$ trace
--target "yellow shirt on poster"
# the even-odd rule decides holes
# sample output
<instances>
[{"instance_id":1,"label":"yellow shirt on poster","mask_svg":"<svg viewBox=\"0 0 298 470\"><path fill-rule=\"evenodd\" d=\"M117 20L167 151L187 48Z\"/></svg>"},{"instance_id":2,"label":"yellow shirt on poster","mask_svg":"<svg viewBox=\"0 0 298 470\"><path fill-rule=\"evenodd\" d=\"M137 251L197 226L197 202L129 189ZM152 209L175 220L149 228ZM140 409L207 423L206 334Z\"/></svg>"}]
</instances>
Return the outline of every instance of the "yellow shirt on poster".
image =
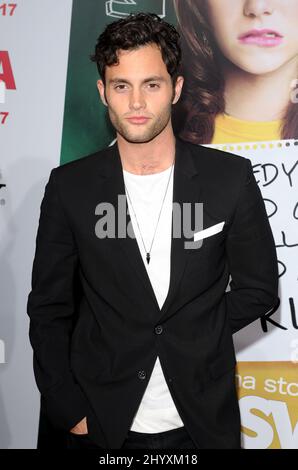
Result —
<instances>
[{"instance_id":1,"label":"yellow shirt on poster","mask_svg":"<svg viewBox=\"0 0 298 470\"><path fill-rule=\"evenodd\" d=\"M264 121L252 121L242 120L223 113L218 115L215 120L215 130L211 144L237 143L246 142L265 141L280 140L281 133L280 130L282 124L282 120Z\"/></svg>"}]
</instances>

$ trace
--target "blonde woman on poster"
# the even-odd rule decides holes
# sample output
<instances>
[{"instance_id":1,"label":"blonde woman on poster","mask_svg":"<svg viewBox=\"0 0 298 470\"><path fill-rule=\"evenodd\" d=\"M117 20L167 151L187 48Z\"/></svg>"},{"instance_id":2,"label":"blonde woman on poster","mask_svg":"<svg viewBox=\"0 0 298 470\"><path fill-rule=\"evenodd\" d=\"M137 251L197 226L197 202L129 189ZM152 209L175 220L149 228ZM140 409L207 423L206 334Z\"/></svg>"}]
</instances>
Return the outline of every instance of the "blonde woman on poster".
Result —
<instances>
[{"instance_id":1,"label":"blonde woman on poster","mask_svg":"<svg viewBox=\"0 0 298 470\"><path fill-rule=\"evenodd\" d=\"M182 35L185 79L183 98L176 111L176 123L182 137L194 143L213 144L298 138L298 123L297 92L298 47L297 36L298 14L298 0L174 0L180 31ZM184 117L179 123L179 117Z\"/></svg>"}]
</instances>

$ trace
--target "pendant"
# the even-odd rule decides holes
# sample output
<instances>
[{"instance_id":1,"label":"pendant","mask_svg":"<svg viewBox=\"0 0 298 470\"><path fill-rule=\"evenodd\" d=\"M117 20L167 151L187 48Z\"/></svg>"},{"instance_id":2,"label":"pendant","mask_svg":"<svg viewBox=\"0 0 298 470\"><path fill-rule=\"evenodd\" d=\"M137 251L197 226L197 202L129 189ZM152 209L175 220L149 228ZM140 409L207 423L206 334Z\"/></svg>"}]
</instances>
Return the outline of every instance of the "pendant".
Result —
<instances>
[{"instance_id":1,"label":"pendant","mask_svg":"<svg viewBox=\"0 0 298 470\"><path fill-rule=\"evenodd\" d=\"M147 253L146 256L147 263L149 264L150 260L150 253Z\"/></svg>"}]
</instances>

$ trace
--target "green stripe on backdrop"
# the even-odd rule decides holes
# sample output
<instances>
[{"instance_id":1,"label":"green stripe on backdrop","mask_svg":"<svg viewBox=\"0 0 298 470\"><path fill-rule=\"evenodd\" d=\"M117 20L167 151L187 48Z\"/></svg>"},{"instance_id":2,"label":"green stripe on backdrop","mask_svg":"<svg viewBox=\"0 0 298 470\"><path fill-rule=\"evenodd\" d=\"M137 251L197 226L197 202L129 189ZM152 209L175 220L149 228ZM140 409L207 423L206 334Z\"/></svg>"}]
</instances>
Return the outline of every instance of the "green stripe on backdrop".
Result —
<instances>
[{"instance_id":1,"label":"green stripe on backdrop","mask_svg":"<svg viewBox=\"0 0 298 470\"><path fill-rule=\"evenodd\" d=\"M110 124L106 109L100 101L96 85L99 76L95 64L90 61L89 56L93 53L97 38L105 25L129 14L140 11L157 13L161 16L165 13L164 19L176 25L176 19L172 0L125 0L121 1L87 0L73 0L68 66L63 127L60 164L63 164L82 157L108 146L116 136Z\"/></svg>"}]
</instances>

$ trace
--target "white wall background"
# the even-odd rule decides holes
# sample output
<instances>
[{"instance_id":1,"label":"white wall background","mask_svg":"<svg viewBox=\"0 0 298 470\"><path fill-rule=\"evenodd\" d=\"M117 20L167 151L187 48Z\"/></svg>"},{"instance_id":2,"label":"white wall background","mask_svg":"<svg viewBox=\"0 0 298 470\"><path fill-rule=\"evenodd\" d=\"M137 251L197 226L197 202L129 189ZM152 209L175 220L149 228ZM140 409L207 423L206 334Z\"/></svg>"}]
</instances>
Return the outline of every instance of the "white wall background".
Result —
<instances>
[{"instance_id":1,"label":"white wall background","mask_svg":"<svg viewBox=\"0 0 298 470\"><path fill-rule=\"evenodd\" d=\"M6 90L4 100L0 100L0 112L8 111L9 115L4 125L0 125L0 184L7 184L0 191L0 448L36 448L39 412L39 394L35 384L32 366L32 351L28 336L29 319L26 312L27 297L30 290L31 274L40 204L51 169L59 165L69 42L72 0L55 1L51 0L16 0L17 6L12 17L0 10L0 51L8 51L16 84L17 90Z\"/></svg>"}]
</instances>

